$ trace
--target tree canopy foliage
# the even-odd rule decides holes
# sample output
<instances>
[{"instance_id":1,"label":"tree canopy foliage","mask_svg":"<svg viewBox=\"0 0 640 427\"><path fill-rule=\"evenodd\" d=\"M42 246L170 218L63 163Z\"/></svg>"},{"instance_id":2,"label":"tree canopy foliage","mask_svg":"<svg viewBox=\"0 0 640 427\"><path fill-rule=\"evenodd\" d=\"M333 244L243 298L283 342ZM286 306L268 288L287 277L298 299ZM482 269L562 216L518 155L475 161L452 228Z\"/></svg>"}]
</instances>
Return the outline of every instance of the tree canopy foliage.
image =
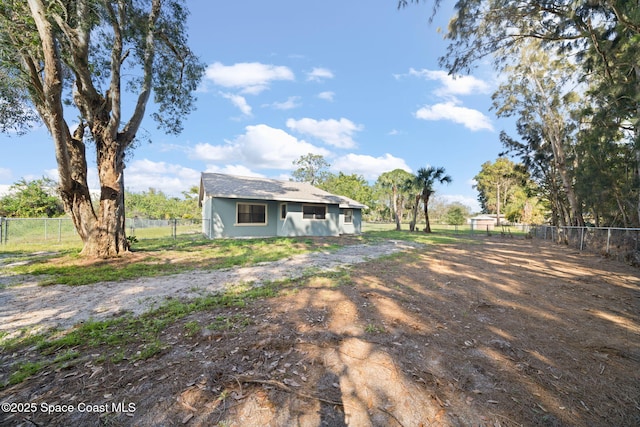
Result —
<instances>
[{"instance_id":1,"label":"tree canopy foliage","mask_svg":"<svg viewBox=\"0 0 640 427\"><path fill-rule=\"evenodd\" d=\"M160 190L154 188L150 188L146 191L138 193L126 192L125 203L129 218L138 217L148 219L200 219L201 215L198 205L198 194L199 188L194 186L187 192L183 192L184 198L174 197L169 196Z\"/></svg>"},{"instance_id":2,"label":"tree canopy foliage","mask_svg":"<svg viewBox=\"0 0 640 427\"><path fill-rule=\"evenodd\" d=\"M532 181L526 168L521 164L517 164L505 157L500 157L494 162L484 162L480 171L474 178L476 182L475 187L478 191L478 200L484 213L494 213L498 215L504 214L506 219L512 222L518 222L530 224L543 222L544 216L544 210L537 197L539 190L538 186Z\"/></svg>"},{"instance_id":3,"label":"tree canopy foliage","mask_svg":"<svg viewBox=\"0 0 640 427\"><path fill-rule=\"evenodd\" d=\"M8 194L0 199L0 216L25 218L44 217L56 217L64 214L62 203L59 197L56 193L57 184L51 179L43 177L44 178L28 181L24 178L13 184L10 188Z\"/></svg>"},{"instance_id":4,"label":"tree canopy foliage","mask_svg":"<svg viewBox=\"0 0 640 427\"><path fill-rule=\"evenodd\" d=\"M117 255L128 250L124 224L124 173L127 151L131 150L152 95L156 107L152 115L160 127L170 134L182 130L182 118L194 108L194 92L205 68L188 48L185 24L188 12L182 0L79 0L69 1L29 0L25 2L2 0L0 4L0 107L0 121L3 131L15 130L26 131L36 117L46 126L52 137L58 168L60 194L65 210L71 217L84 244L83 255L106 257ZM96 207L92 204L87 179L87 149L95 150L101 194ZM122 108L125 102L131 103L129 108Z\"/></svg>"},{"instance_id":5,"label":"tree canopy foliage","mask_svg":"<svg viewBox=\"0 0 640 427\"><path fill-rule=\"evenodd\" d=\"M363 176L355 174L348 175L341 172L337 174L330 174L319 187L320 188L331 193L347 197L371 207L375 204L372 188L369 185Z\"/></svg>"},{"instance_id":6,"label":"tree canopy foliage","mask_svg":"<svg viewBox=\"0 0 640 427\"><path fill-rule=\"evenodd\" d=\"M443 219L447 224L454 225L462 225L465 223L466 219L469 215L468 209L465 209L463 206L455 205L449 208L446 213Z\"/></svg>"},{"instance_id":7,"label":"tree canopy foliage","mask_svg":"<svg viewBox=\"0 0 640 427\"><path fill-rule=\"evenodd\" d=\"M363 211L363 219L373 221L395 221L397 231L401 230L403 222L410 221L410 230L414 231L420 207L424 207L422 216L425 220L426 228L431 229L428 225L429 199L435 193L434 184L438 182L443 183L451 181L451 177L445 174L443 168L423 168L422 174L413 174L402 169L387 171L380 174L374 184L370 185L363 176L356 174L347 175L342 172L335 174L329 171L331 165L323 156L310 154L301 157L293 164L299 167L294 172L294 180L311 183L315 181L318 187L333 194L345 196L362 203L369 207ZM445 212L449 205L444 204L439 207L438 218L444 218ZM464 208L465 215L469 216L469 208Z\"/></svg>"},{"instance_id":8,"label":"tree canopy foliage","mask_svg":"<svg viewBox=\"0 0 640 427\"><path fill-rule=\"evenodd\" d=\"M381 174L378 178L376 183L381 193L387 195L387 199L396 224L396 230L401 230L401 224L406 201L411 197L411 189L413 186L415 178L412 174L402 169L396 169Z\"/></svg>"},{"instance_id":9,"label":"tree canopy foliage","mask_svg":"<svg viewBox=\"0 0 640 427\"><path fill-rule=\"evenodd\" d=\"M494 106L499 115L516 117L518 138L503 133L500 138L509 151L519 156L542 190L541 195L550 207L552 223L560 225L582 225L584 215L603 225L640 225L640 45L640 8L637 1L609 0L461 0L457 2L445 36L449 43L446 53L439 62L453 74L468 72L485 59L491 59L505 82L496 94ZM399 7L407 6L410 0L399 0ZM433 0L435 14L442 2Z\"/></svg>"},{"instance_id":10,"label":"tree canopy foliage","mask_svg":"<svg viewBox=\"0 0 640 427\"><path fill-rule=\"evenodd\" d=\"M324 156L316 154L311 153L302 156L293 162L293 165L298 167L292 173L293 181L302 182L307 182L315 186L320 185L326 181L329 177L331 175L329 171L330 164L325 160Z\"/></svg>"}]
</instances>

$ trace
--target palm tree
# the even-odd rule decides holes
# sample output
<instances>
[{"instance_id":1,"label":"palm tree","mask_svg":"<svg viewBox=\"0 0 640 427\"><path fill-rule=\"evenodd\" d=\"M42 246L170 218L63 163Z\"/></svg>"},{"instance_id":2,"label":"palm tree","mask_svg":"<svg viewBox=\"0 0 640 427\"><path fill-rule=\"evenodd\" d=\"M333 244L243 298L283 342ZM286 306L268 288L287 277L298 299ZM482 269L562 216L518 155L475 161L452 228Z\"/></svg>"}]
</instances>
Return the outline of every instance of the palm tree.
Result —
<instances>
[{"instance_id":1,"label":"palm tree","mask_svg":"<svg viewBox=\"0 0 640 427\"><path fill-rule=\"evenodd\" d=\"M417 176L413 175L407 183L407 188L410 193L413 199L412 214L412 219L410 223L410 231L417 231L417 218L419 206L421 201L422 197L421 193L422 189L421 185L418 183Z\"/></svg>"},{"instance_id":2,"label":"palm tree","mask_svg":"<svg viewBox=\"0 0 640 427\"><path fill-rule=\"evenodd\" d=\"M421 168L418 170L415 178L416 184L422 188L420 195L424 205L425 220L426 226L423 232L430 233L431 231L428 214L428 201L435 191L433 187L436 182L443 183L449 183L453 180L449 175L445 175L445 169L442 167L435 168L431 166L425 168Z\"/></svg>"},{"instance_id":3,"label":"palm tree","mask_svg":"<svg viewBox=\"0 0 640 427\"><path fill-rule=\"evenodd\" d=\"M407 189L407 183L414 177L409 173L402 169L397 169L381 174L378 178L378 182L381 187L387 190L391 190L391 205L395 219L396 225L396 230L401 231L401 226L402 214L404 206L404 199Z\"/></svg>"}]
</instances>

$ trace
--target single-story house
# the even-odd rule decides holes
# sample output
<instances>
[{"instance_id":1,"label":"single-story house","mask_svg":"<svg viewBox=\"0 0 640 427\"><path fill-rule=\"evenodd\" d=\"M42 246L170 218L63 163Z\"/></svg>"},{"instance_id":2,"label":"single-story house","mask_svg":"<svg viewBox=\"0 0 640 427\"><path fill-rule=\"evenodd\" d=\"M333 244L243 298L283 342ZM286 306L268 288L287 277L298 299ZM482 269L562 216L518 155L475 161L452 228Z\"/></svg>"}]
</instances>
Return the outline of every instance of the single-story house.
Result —
<instances>
[{"instance_id":1,"label":"single-story house","mask_svg":"<svg viewBox=\"0 0 640 427\"><path fill-rule=\"evenodd\" d=\"M251 177L234 176L216 173L202 173L199 194L199 203L202 208L203 234L210 238L293 236L337 236L343 234L361 234L362 210L367 206L349 198L332 194L306 183Z\"/></svg>"}]
</instances>

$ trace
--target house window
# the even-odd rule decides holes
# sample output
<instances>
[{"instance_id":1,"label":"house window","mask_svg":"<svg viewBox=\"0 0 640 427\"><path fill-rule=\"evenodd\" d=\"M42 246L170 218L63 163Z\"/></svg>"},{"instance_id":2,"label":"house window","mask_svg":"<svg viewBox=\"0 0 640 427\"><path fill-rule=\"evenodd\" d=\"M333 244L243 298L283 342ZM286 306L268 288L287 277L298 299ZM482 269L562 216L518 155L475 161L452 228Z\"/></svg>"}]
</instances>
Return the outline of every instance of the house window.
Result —
<instances>
[{"instance_id":1,"label":"house window","mask_svg":"<svg viewBox=\"0 0 640 427\"><path fill-rule=\"evenodd\" d=\"M267 220L266 213L266 205L262 204L255 204L237 203L237 224L266 224Z\"/></svg>"},{"instance_id":2,"label":"house window","mask_svg":"<svg viewBox=\"0 0 640 427\"><path fill-rule=\"evenodd\" d=\"M286 203L282 203L280 206L280 214L281 220L286 220L287 214L287 205Z\"/></svg>"},{"instance_id":3,"label":"house window","mask_svg":"<svg viewBox=\"0 0 640 427\"><path fill-rule=\"evenodd\" d=\"M322 220L326 219L326 206L322 205L303 205L303 219L315 219Z\"/></svg>"},{"instance_id":4,"label":"house window","mask_svg":"<svg viewBox=\"0 0 640 427\"><path fill-rule=\"evenodd\" d=\"M344 222L349 224L353 223L353 209L345 209L344 212Z\"/></svg>"}]
</instances>

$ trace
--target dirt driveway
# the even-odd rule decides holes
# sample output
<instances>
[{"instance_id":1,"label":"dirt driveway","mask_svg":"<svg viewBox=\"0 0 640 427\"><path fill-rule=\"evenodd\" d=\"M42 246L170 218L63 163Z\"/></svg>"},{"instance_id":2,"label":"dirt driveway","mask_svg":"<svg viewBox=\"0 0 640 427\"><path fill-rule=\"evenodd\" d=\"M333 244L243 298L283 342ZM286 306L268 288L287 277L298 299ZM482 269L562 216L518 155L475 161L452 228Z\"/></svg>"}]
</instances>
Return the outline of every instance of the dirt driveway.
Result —
<instances>
[{"instance_id":1,"label":"dirt driveway","mask_svg":"<svg viewBox=\"0 0 640 427\"><path fill-rule=\"evenodd\" d=\"M0 425L264 426L532 426L640 426L640 270L616 262L541 241L482 236L459 243L429 246L354 265L344 274L320 274L288 284L279 296L249 303L246 307L227 307L195 313L163 331L164 352L144 361L98 362L100 351L93 348L65 369L42 372L20 384L0 389L1 403L34 403L33 412L0 413ZM2 356L1 370L14 358L28 357L29 348L22 353ZM187 325L202 325L197 334L187 334ZM226 320L228 328L213 327Z\"/></svg>"},{"instance_id":2,"label":"dirt driveway","mask_svg":"<svg viewBox=\"0 0 640 427\"><path fill-rule=\"evenodd\" d=\"M124 313L141 314L171 298L187 299L213 293L222 292L232 286L247 283L257 286L269 281L299 278L313 272L329 271L415 248L421 245L398 240L391 240L376 244L349 244L335 251L323 250L296 255L273 262L268 262L246 267L239 267L216 270L195 270L181 274L114 282L99 283L83 286L71 287L64 285L38 286L38 277L0 276L0 292L0 332L15 334L25 328L33 329L66 328L90 319L101 320Z\"/></svg>"}]
</instances>

